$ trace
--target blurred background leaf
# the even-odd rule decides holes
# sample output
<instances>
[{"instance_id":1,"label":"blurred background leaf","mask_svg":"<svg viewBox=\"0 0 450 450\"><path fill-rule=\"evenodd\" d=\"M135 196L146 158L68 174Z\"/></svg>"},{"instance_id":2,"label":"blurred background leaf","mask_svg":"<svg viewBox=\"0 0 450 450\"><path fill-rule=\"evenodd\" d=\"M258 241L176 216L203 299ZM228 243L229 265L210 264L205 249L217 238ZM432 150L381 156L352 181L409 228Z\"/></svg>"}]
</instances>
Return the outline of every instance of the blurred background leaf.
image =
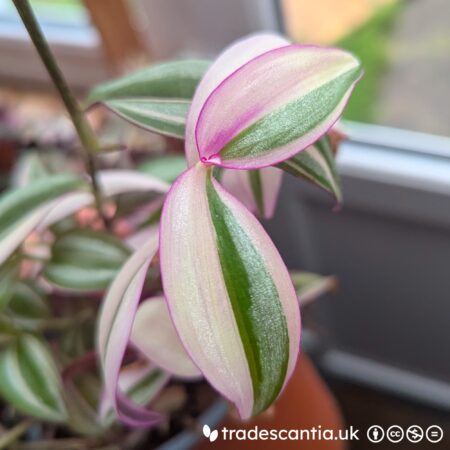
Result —
<instances>
[{"instance_id":1,"label":"blurred background leaf","mask_svg":"<svg viewBox=\"0 0 450 450\"><path fill-rule=\"evenodd\" d=\"M21 335L9 347L0 353L0 393L6 400L23 413L51 422L64 422L67 418L67 412L62 397L62 389L61 380L54 361L49 350L44 342L31 335Z\"/></svg>"},{"instance_id":2,"label":"blurred background leaf","mask_svg":"<svg viewBox=\"0 0 450 450\"><path fill-rule=\"evenodd\" d=\"M105 232L95 231L84 229L74 229L57 237L51 249L51 257L43 272L44 277L53 284L64 288L80 290L100 290L106 288L115 276L118 270L129 256L130 252L126 246L116 237Z\"/></svg>"}]
</instances>

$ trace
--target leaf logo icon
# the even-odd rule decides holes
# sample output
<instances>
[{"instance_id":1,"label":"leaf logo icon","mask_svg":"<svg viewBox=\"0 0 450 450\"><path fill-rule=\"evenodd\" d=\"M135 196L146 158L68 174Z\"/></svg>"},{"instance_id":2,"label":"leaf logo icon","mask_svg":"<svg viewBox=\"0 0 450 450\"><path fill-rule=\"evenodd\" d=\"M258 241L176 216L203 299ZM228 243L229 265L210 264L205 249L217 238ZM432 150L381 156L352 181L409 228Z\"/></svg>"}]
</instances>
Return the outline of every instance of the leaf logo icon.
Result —
<instances>
[{"instance_id":1,"label":"leaf logo icon","mask_svg":"<svg viewBox=\"0 0 450 450\"><path fill-rule=\"evenodd\" d=\"M218 437L218 431L216 430L212 430L212 432L210 428L206 423L203 427L203 433L206 438L209 438L210 442L214 442Z\"/></svg>"},{"instance_id":2,"label":"leaf logo icon","mask_svg":"<svg viewBox=\"0 0 450 450\"><path fill-rule=\"evenodd\" d=\"M209 438L210 442L214 442L218 437L218 432L217 430L213 430L211 433Z\"/></svg>"}]
</instances>

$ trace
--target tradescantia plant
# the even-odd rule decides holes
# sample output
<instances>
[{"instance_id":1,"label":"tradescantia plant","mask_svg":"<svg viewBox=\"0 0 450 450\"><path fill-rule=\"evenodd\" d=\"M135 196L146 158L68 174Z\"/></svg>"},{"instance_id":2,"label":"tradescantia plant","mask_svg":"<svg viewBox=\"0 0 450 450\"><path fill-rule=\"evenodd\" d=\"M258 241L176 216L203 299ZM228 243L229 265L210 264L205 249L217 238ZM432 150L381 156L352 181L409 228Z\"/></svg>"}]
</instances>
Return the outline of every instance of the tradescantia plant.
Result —
<instances>
[{"instance_id":1,"label":"tradescantia plant","mask_svg":"<svg viewBox=\"0 0 450 450\"><path fill-rule=\"evenodd\" d=\"M116 416L127 425L138 427L158 426L169 412L158 402L177 380L205 380L236 407L243 420L266 410L279 396L294 370L300 346L300 301L309 301L333 286L333 280L310 274L291 274L257 217L268 218L273 216L283 171L307 180L330 192L339 204L341 195L334 159L336 131L332 130L362 72L356 57L339 49L292 44L276 34L257 34L230 45L215 61L183 60L159 64L95 88L84 102L89 110L101 104L133 124L154 133L185 140L185 160L177 155L147 161L135 170L113 167L97 170L102 148L63 80L26 1L13 0L69 112L85 153L86 172L50 173L40 162L40 155L29 155L19 165L15 186L0 197L0 317L1 321L0 394L20 413L46 421L67 424L75 434L98 435L114 426ZM84 309L66 305L68 299L88 301ZM90 361L100 361L100 380ZM95 321L99 295L103 299ZM129 209L120 207L131 199Z\"/></svg>"},{"instance_id":2,"label":"tradescantia plant","mask_svg":"<svg viewBox=\"0 0 450 450\"><path fill-rule=\"evenodd\" d=\"M248 179L255 205L263 212L273 213L273 200L263 200L276 195L277 188L269 190L264 197L263 187L282 174L272 167L285 161L291 171L298 166L320 183L317 173L322 171L322 187L328 181L329 191L338 192L332 156L325 137L313 146L335 123L361 73L358 61L351 55L341 50L295 45L275 35L256 35L240 41L228 48L207 70L196 89L186 118L185 145L189 168L177 178L166 197L160 222L159 241L150 241L131 257L115 279L104 302L99 327L99 347L107 392L121 417L135 424L151 422L159 419L146 410L121 406L117 385L121 361L126 348L148 265L159 248L163 290L173 323L187 353L203 375L221 394L234 403L243 419L264 411L277 397L293 371L299 350L300 322L297 296L288 272L275 247L258 221L214 176L214 169L237 170L255 170ZM131 104L128 95L136 93L132 79L126 89L123 80L95 90L92 99L104 101L120 114L131 118L152 130L156 130L155 121L174 120L172 107L181 99L157 100L165 109L149 109L154 100L150 96L132 100L139 108L125 112L120 103ZM311 170L297 154L310 147ZM141 339L159 340L150 330ZM174 70L171 64L156 69L161 72ZM151 78L149 70L141 76Z\"/></svg>"}]
</instances>

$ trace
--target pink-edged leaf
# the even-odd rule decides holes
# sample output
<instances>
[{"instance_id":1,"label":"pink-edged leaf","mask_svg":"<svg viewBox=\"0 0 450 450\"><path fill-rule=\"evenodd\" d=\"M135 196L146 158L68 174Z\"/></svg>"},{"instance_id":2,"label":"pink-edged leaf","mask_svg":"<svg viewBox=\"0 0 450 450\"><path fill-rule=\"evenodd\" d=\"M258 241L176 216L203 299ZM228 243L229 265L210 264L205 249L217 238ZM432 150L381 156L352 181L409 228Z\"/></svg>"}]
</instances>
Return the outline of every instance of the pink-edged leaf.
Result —
<instances>
[{"instance_id":1,"label":"pink-edged leaf","mask_svg":"<svg viewBox=\"0 0 450 450\"><path fill-rule=\"evenodd\" d=\"M135 403L144 407L154 400L166 385L171 376L166 372L162 371L149 362L145 364L137 363L124 367L121 371L119 377L119 387L122 392ZM113 407L108 396L104 393L101 399L99 409L99 417L101 422L105 424L110 424L115 417Z\"/></svg>"},{"instance_id":2,"label":"pink-edged leaf","mask_svg":"<svg viewBox=\"0 0 450 450\"><path fill-rule=\"evenodd\" d=\"M108 197L129 192L144 192L151 191L163 193L167 192L170 186L169 184L153 176L130 170L108 170L106 171L100 171L98 175L99 184L103 195Z\"/></svg>"},{"instance_id":3,"label":"pink-edged leaf","mask_svg":"<svg viewBox=\"0 0 450 450\"><path fill-rule=\"evenodd\" d=\"M13 229L6 237L0 241L0 264L2 264L21 244L25 239L39 224L51 210L54 202L40 207L30 214Z\"/></svg>"},{"instance_id":4,"label":"pink-edged leaf","mask_svg":"<svg viewBox=\"0 0 450 450\"><path fill-rule=\"evenodd\" d=\"M221 180L223 186L229 192L242 202L250 211L266 219L270 219L274 213L281 185L283 173L280 169L270 167L262 169L258 169L253 171L228 170L224 170Z\"/></svg>"},{"instance_id":5,"label":"pink-edged leaf","mask_svg":"<svg viewBox=\"0 0 450 450\"><path fill-rule=\"evenodd\" d=\"M101 368L105 386L105 393L111 403L119 418L131 426L146 426L157 423L161 418L159 414L148 410L128 400L118 387L119 374L123 357L128 344L134 318L149 265L158 248L158 235L155 235L128 259L112 283L105 297L99 317L97 345L101 364Z\"/></svg>"},{"instance_id":6,"label":"pink-edged leaf","mask_svg":"<svg viewBox=\"0 0 450 450\"><path fill-rule=\"evenodd\" d=\"M65 197L70 192L83 189L85 186L82 180L71 175L65 174L48 176L44 179L30 183L23 187L9 190L0 197L0 264L4 262L17 248L24 240L45 218L49 214L60 204L61 199Z\"/></svg>"},{"instance_id":7,"label":"pink-edged leaf","mask_svg":"<svg viewBox=\"0 0 450 450\"><path fill-rule=\"evenodd\" d=\"M285 38L274 34L266 33L260 34L252 35L238 41L225 50L215 61L209 68L200 82L195 92L186 122L185 149L187 161L189 166L196 164L199 160L199 155L195 141L195 129L198 117L205 101L224 79L241 66L257 56L269 50L283 46L289 43Z\"/></svg>"},{"instance_id":8,"label":"pink-edged leaf","mask_svg":"<svg viewBox=\"0 0 450 450\"><path fill-rule=\"evenodd\" d=\"M247 418L266 409L277 397L293 371L299 350L300 320L297 297L288 272L278 252L258 220L239 202L221 187L212 177L208 168L199 163L183 174L173 185L166 199L161 219L160 254L164 291L171 316L185 349L210 383L229 400L235 403L242 417Z\"/></svg>"},{"instance_id":9,"label":"pink-edged leaf","mask_svg":"<svg viewBox=\"0 0 450 450\"><path fill-rule=\"evenodd\" d=\"M355 84L361 76L360 62L351 54L339 49L300 45L287 45L280 48L276 48L256 57L240 67L225 79L207 98L199 115L195 129L196 145L202 161L228 168L253 169L273 165L289 158L310 145L330 129L340 116Z\"/></svg>"},{"instance_id":10,"label":"pink-edged leaf","mask_svg":"<svg viewBox=\"0 0 450 450\"><path fill-rule=\"evenodd\" d=\"M38 231L41 231L48 227L69 216L70 216L83 208L94 203L94 196L89 192L73 192L65 195L60 199L52 209L39 224Z\"/></svg>"},{"instance_id":11,"label":"pink-edged leaf","mask_svg":"<svg viewBox=\"0 0 450 450\"><path fill-rule=\"evenodd\" d=\"M131 343L147 358L158 366L172 374L180 377L193 378L201 377L201 372L194 364L182 345L170 317L164 297L153 297L141 303L136 314L131 336Z\"/></svg>"},{"instance_id":12,"label":"pink-edged leaf","mask_svg":"<svg viewBox=\"0 0 450 450\"><path fill-rule=\"evenodd\" d=\"M135 233L127 237L125 240L126 245L133 250L137 250L149 240L158 235L159 231L159 225L153 225L139 230Z\"/></svg>"},{"instance_id":13,"label":"pink-edged leaf","mask_svg":"<svg viewBox=\"0 0 450 450\"><path fill-rule=\"evenodd\" d=\"M98 172L98 179L101 192L104 197L111 197L117 195L133 192L149 192L166 193L171 185L153 176L129 170L106 170ZM64 196L55 208L40 222L39 229L44 229L88 206L94 204L94 196L89 192L72 192Z\"/></svg>"}]
</instances>

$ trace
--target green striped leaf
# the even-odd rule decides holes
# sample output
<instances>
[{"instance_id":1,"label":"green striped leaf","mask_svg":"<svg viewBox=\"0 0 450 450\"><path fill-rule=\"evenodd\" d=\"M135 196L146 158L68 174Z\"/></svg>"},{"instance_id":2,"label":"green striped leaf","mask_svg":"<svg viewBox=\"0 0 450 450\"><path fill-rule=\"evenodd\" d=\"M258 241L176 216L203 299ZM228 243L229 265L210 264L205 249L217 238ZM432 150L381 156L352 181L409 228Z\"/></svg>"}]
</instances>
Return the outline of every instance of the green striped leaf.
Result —
<instances>
[{"instance_id":1,"label":"green striped leaf","mask_svg":"<svg viewBox=\"0 0 450 450\"><path fill-rule=\"evenodd\" d=\"M50 353L48 349L42 341L30 335L19 336L16 341L0 353L0 394L12 405L23 413L49 422L64 422L67 418L67 411L62 399L62 389L60 377Z\"/></svg>"},{"instance_id":2,"label":"green striped leaf","mask_svg":"<svg viewBox=\"0 0 450 450\"><path fill-rule=\"evenodd\" d=\"M68 425L71 430L78 434L90 436L99 434L104 431L98 419L98 415L96 410L85 397L83 392L79 389L77 385L71 381L67 381L64 385L64 397L67 405L68 413Z\"/></svg>"},{"instance_id":3,"label":"green striped leaf","mask_svg":"<svg viewBox=\"0 0 450 450\"><path fill-rule=\"evenodd\" d=\"M172 137L183 139L185 131L185 121L190 105L190 101L176 100L156 99L152 100L140 99L121 99L117 100L109 100L104 102L105 106L123 118L144 129Z\"/></svg>"},{"instance_id":4,"label":"green striped leaf","mask_svg":"<svg viewBox=\"0 0 450 450\"><path fill-rule=\"evenodd\" d=\"M44 220L57 205L62 197L72 191L79 189L83 184L82 180L73 176L65 174L51 175L28 184L21 188L11 190L4 194L0 199L0 264L6 260L32 231ZM63 205L58 205L63 209Z\"/></svg>"},{"instance_id":5,"label":"green striped leaf","mask_svg":"<svg viewBox=\"0 0 450 450\"><path fill-rule=\"evenodd\" d=\"M1 196L0 201L0 240L22 220L35 209L46 202L53 200L65 193L79 188L82 183L80 179L71 175L63 174L57 175L50 175L43 179L39 179L26 185L27 186L17 189L12 189Z\"/></svg>"},{"instance_id":6,"label":"green striped leaf","mask_svg":"<svg viewBox=\"0 0 450 450\"><path fill-rule=\"evenodd\" d=\"M102 385L100 379L95 371L86 370L68 377L64 381L64 399L67 406L69 418L68 417L67 425L72 432L87 436L98 435L106 431L100 422L98 415L98 405L101 400Z\"/></svg>"},{"instance_id":7,"label":"green striped leaf","mask_svg":"<svg viewBox=\"0 0 450 450\"><path fill-rule=\"evenodd\" d=\"M340 178L336 167L335 158L332 151L329 136L324 136L314 144L291 158L279 164L278 167L294 176L302 178L320 187L333 195L339 204L342 200L342 195L340 183Z\"/></svg>"},{"instance_id":8,"label":"green striped leaf","mask_svg":"<svg viewBox=\"0 0 450 450\"><path fill-rule=\"evenodd\" d=\"M16 328L23 330L32 331L41 324L50 316L50 311L44 291L32 280L17 281L13 287L11 299L5 311L5 315L10 323Z\"/></svg>"},{"instance_id":9,"label":"green striped leaf","mask_svg":"<svg viewBox=\"0 0 450 450\"><path fill-rule=\"evenodd\" d=\"M297 298L288 273L280 256L259 222L245 207L221 187L204 165L198 164L180 176L167 196L161 220L160 257L164 291L172 318L183 344L194 362L211 384L236 405L242 418L247 418L264 410L276 399L294 367L298 352L300 324Z\"/></svg>"},{"instance_id":10,"label":"green striped leaf","mask_svg":"<svg viewBox=\"0 0 450 450\"><path fill-rule=\"evenodd\" d=\"M102 232L87 230L74 230L58 236L51 249L52 254L49 262L45 267L43 274L48 281L60 287L79 290L94 290L106 288L114 278L120 268L129 256L129 250L121 241L112 235Z\"/></svg>"},{"instance_id":11,"label":"green striped leaf","mask_svg":"<svg viewBox=\"0 0 450 450\"><path fill-rule=\"evenodd\" d=\"M184 138L184 128L185 120L189 106L197 85L209 65L207 60L179 60L155 65L119 79L98 85L88 97L88 103L92 104L100 102L123 118L145 129L169 136L180 138Z\"/></svg>"},{"instance_id":12,"label":"green striped leaf","mask_svg":"<svg viewBox=\"0 0 450 450\"><path fill-rule=\"evenodd\" d=\"M7 307L12 297L14 289L14 285L18 277L19 271L19 265L17 260L15 261L10 261L2 266L0 268L0 313Z\"/></svg>"}]
</instances>

